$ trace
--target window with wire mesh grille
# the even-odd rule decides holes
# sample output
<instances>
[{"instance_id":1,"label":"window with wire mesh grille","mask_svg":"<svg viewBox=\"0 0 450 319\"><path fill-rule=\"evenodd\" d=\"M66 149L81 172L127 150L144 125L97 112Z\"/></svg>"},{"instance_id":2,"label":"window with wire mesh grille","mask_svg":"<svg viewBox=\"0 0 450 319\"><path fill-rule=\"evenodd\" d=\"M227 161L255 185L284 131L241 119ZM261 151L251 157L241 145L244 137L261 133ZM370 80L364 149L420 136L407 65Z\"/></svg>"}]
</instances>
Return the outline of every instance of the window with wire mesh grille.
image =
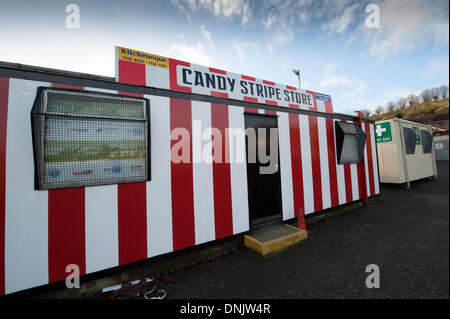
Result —
<instances>
[{"instance_id":1,"label":"window with wire mesh grille","mask_svg":"<svg viewBox=\"0 0 450 319\"><path fill-rule=\"evenodd\" d=\"M149 101L143 98L87 91L39 87L37 95L31 113L35 170L35 189L49 189L73 187L138 182L150 180L150 141L149 118Z\"/></svg>"}]
</instances>

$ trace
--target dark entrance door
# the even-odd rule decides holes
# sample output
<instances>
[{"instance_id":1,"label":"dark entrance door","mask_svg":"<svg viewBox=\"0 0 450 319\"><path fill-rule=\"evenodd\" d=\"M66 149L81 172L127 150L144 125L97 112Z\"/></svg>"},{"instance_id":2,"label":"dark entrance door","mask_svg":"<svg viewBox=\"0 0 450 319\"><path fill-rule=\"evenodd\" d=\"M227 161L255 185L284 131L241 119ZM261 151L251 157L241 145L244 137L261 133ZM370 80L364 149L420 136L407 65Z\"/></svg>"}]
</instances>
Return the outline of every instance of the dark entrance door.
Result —
<instances>
[{"instance_id":1,"label":"dark entrance door","mask_svg":"<svg viewBox=\"0 0 450 319\"><path fill-rule=\"evenodd\" d=\"M279 166L279 155L276 159L276 163L271 163L272 167L276 165L273 173L269 174L261 174L260 167L268 167L270 163L261 163L262 159L257 156L254 162L249 154L249 149L255 148L256 154L259 152L258 148L265 148L265 154L269 154L270 146L270 128L274 128L278 131L277 117L258 114L245 114L245 124L246 128L253 128L256 133L256 139L251 138L247 133L246 139L247 155L247 172L248 190L249 206L250 224L255 225L274 220L281 219L281 186ZM259 135L265 135L264 141L259 141ZM263 131L257 129L262 127Z\"/></svg>"}]
</instances>

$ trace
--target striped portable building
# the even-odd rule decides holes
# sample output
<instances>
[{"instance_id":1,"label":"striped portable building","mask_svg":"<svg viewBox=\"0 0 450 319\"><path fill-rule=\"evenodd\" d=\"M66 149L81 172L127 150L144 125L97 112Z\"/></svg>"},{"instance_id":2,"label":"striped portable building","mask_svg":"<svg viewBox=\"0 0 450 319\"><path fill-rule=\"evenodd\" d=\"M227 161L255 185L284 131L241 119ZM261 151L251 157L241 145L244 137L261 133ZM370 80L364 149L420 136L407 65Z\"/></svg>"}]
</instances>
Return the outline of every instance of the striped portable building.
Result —
<instances>
[{"instance_id":1,"label":"striped portable building","mask_svg":"<svg viewBox=\"0 0 450 319\"><path fill-rule=\"evenodd\" d=\"M135 61L125 60L117 46L116 79L0 62L0 295L66 280L66 265L77 264L82 275L126 264L248 231L252 228L252 209L249 196L248 164L244 161L202 161L197 157L208 144L216 151L220 147L223 154L246 154L245 144L232 143L228 129L246 130L246 119L253 116L273 120L278 128L279 167L279 211L274 214L281 222L362 199L364 195L371 196L380 193L373 120L363 119L360 127L367 134L361 163L338 164L335 127L337 122L355 123L358 119L353 116L333 113L331 98L327 95L171 59L149 55ZM39 88L67 89L146 98L150 101L150 158L151 176L148 181L46 189L36 189L36 165L30 116ZM189 162L173 162L171 150L177 141L170 133L180 127L189 132ZM213 88L212 75L221 75L228 84L225 88L217 79ZM266 90L262 95L251 91L251 87ZM211 133L211 129L220 132L219 139ZM272 185L261 185L266 188L277 189ZM205 79L209 79L210 87L206 87ZM195 86L203 80L204 87Z\"/></svg>"}]
</instances>

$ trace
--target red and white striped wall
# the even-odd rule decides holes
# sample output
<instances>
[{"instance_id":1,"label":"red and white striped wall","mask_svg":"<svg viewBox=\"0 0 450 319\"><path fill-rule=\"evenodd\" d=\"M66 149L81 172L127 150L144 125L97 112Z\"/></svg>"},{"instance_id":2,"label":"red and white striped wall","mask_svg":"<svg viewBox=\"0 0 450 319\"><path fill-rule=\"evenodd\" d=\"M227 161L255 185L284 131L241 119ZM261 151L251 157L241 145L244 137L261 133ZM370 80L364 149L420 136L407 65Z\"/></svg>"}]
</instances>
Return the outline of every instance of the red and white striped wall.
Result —
<instances>
[{"instance_id":1,"label":"red and white striped wall","mask_svg":"<svg viewBox=\"0 0 450 319\"><path fill-rule=\"evenodd\" d=\"M34 170L30 112L39 86L61 86L57 84L11 78L0 78L0 294L6 294L66 279L65 267L69 264L79 264L82 275L185 248L249 230L249 218L245 159L242 164L235 161L220 163L199 161L197 151L214 142L203 129L215 128L224 133L227 127L245 130L244 112L251 110L236 106L145 95L151 103L151 147L152 179L148 182L42 191L34 191ZM369 197L379 193L377 165L373 124L363 123L367 138L364 156L364 171L358 170L358 165L336 165L335 153L334 119L274 111L265 112L278 115L283 221L301 214L308 214L362 198L361 186L366 183ZM173 163L170 158L171 145L178 141L171 139L171 130L180 126L191 132L190 152L192 161L188 163ZM145 67L120 72L120 81L142 85L146 84ZM222 155L227 147L232 154L245 153L245 144L231 143L228 134L222 134ZM315 99L315 108L320 112L331 108L331 102ZM113 91L84 87L76 87L80 89L117 93ZM196 134L203 134L200 144Z\"/></svg>"}]
</instances>

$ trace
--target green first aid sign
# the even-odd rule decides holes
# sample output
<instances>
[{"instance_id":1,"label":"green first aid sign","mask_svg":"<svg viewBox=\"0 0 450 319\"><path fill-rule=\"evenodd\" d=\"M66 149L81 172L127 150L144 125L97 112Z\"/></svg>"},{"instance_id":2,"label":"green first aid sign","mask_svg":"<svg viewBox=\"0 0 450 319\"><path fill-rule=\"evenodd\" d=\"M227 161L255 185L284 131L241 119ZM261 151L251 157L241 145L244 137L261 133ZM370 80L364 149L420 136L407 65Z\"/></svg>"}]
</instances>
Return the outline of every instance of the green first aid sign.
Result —
<instances>
[{"instance_id":1,"label":"green first aid sign","mask_svg":"<svg viewBox=\"0 0 450 319\"><path fill-rule=\"evenodd\" d=\"M384 142L388 142L392 141L392 134L390 122L382 122L384 123L379 123L375 125L376 142L379 143Z\"/></svg>"},{"instance_id":2,"label":"green first aid sign","mask_svg":"<svg viewBox=\"0 0 450 319\"><path fill-rule=\"evenodd\" d=\"M420 145L421 143L420 129L418 127L414 127L414 125L412 128L416 134L416 145Z\"/></svg>"}]
</instances>

